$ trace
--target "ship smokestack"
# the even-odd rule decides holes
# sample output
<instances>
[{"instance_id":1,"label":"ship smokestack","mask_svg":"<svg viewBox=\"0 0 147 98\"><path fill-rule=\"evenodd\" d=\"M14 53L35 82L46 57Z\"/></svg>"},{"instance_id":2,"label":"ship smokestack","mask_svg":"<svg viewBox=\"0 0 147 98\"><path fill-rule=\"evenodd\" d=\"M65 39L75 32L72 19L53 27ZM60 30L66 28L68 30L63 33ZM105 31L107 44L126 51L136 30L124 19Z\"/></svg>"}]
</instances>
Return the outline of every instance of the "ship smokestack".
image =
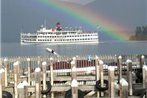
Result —
<instances>
[{"instance_id":1,"label":"ship smokestack","mask_svg":"<svg viewBox=\"0 0 147 98\"><path fill-rule=\"evenodd\" d=\"M59 22L57 22L56 26L56 30L59 31L63 30L62 29L62 28Z\"/></svg>"}]
</instances>

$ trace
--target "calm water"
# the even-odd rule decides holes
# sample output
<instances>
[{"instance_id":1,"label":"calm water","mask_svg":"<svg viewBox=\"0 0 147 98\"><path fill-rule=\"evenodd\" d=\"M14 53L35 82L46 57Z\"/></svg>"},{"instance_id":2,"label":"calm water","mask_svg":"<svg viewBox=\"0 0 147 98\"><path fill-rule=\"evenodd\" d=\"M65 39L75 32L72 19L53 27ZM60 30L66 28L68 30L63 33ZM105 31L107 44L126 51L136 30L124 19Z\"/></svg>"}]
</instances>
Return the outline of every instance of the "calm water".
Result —
<instances>
[{"instance_id":1,"label":"calm water","mask_svg":"<svg viewBox=\"0 0 147 98\"><path fill-rule=\"evenodd\" d=\"M114 54L118 55L123 54L121 55L130 54L147 54L147 41L142 41L140 42L106 42L100 43L96 45L87 45L89 44L83 45L51 45L43 44L39 45L35 44L31 45L22 45L19 43L2 43L1 46L1 54L2 58L4 56L38 56L51 55L50 53L46 52L45 48L50 48L57 52L58 54L68 56L85 55L116 55Z\"/></svg>"}]
</instances>

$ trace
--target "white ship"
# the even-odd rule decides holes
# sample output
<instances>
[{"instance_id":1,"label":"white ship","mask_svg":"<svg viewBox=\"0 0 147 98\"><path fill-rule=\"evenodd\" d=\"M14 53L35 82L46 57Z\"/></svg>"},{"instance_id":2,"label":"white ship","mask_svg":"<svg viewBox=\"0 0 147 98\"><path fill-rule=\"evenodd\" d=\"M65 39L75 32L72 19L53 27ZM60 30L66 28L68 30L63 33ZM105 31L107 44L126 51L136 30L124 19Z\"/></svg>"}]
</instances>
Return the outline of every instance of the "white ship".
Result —
<instances>
[{"instance_id":1,"label":"white ship","mask_svg":"<svg viewBox=\"0 0 147 98\"><path fill-rule=\"evenodd\" d=\"M33 44L37 43L35 44L43 43L56 45L57 44L95 44L99 42L98 36L98 32L85 32L81 29L72 29L66 30L68 29L63 29L60 24L61 23L57 23L55 28L47 29L46 26L41 26L39 30L38 29L37 33L21 33L20 36L21 44L28 44L33 43Z\"/></svg>"}]
</instances>

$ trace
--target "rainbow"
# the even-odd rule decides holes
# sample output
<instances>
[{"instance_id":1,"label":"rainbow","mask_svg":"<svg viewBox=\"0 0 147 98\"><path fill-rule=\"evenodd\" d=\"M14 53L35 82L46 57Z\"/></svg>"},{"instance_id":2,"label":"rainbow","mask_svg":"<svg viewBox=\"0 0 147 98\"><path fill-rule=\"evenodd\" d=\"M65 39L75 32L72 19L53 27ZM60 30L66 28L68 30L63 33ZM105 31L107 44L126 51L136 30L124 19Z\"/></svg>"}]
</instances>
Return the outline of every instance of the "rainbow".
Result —
<instances>
[{"instance_id":1,"label":"rainbow","mask_svg":"<svg viewBox=\"0 0 147 98\"><path fill-rule=\"evenodd\" d=\"M89 9L86 8L78 5L66 2L61 2L58 0L33 0L39 3L43 4L43 6L46 6L55 10L58 11L62 12L71 16L72 17L73 17L84 23L90 25L88 26L97 27L95 26L100 25L101 27L101 31L112 38L118 41L126 41L130 38L128 38L129 33L125 32L126 29L119 24L115 23L114 22L107 19L103 16L102 15L98 15L94 12Z\"/></svg>"}]
</instances>

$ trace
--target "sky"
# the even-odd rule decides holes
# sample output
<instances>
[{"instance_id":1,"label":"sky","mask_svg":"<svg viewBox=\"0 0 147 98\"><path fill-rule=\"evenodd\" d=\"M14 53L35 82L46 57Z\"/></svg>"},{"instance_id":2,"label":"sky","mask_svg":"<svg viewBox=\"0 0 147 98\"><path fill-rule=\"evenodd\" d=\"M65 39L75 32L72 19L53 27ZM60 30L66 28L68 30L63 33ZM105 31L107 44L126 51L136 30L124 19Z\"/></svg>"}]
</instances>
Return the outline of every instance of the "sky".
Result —
<instances>
[{"instance_id":1,"label":"sky","mask_svg":"<svg viewBox=\"0 0 147 98\"><path fill-rule=\"evenodd\" d=\"M46 20L46 24L48 28L54 27L57 22L61 23L63 27L81 27L86 31L99 31L100 33L99 35L101 40L105 41L106 40L113 40L114 35L116 39L121 37L121 33L117 35L117 33L122 32L124 32L124 37L128 35L132 35L135 30L136 26L142 26L147 24L147 0L2 0L1 3L1 38L2 42L19 42L20 36L20 32L35 32ZM102 32L100 28L105 28L106 32ZM113 32L115 33L108 33L108 31ZM99 29L96 28L99 27Z\"/></svg>"}]
</instances>

